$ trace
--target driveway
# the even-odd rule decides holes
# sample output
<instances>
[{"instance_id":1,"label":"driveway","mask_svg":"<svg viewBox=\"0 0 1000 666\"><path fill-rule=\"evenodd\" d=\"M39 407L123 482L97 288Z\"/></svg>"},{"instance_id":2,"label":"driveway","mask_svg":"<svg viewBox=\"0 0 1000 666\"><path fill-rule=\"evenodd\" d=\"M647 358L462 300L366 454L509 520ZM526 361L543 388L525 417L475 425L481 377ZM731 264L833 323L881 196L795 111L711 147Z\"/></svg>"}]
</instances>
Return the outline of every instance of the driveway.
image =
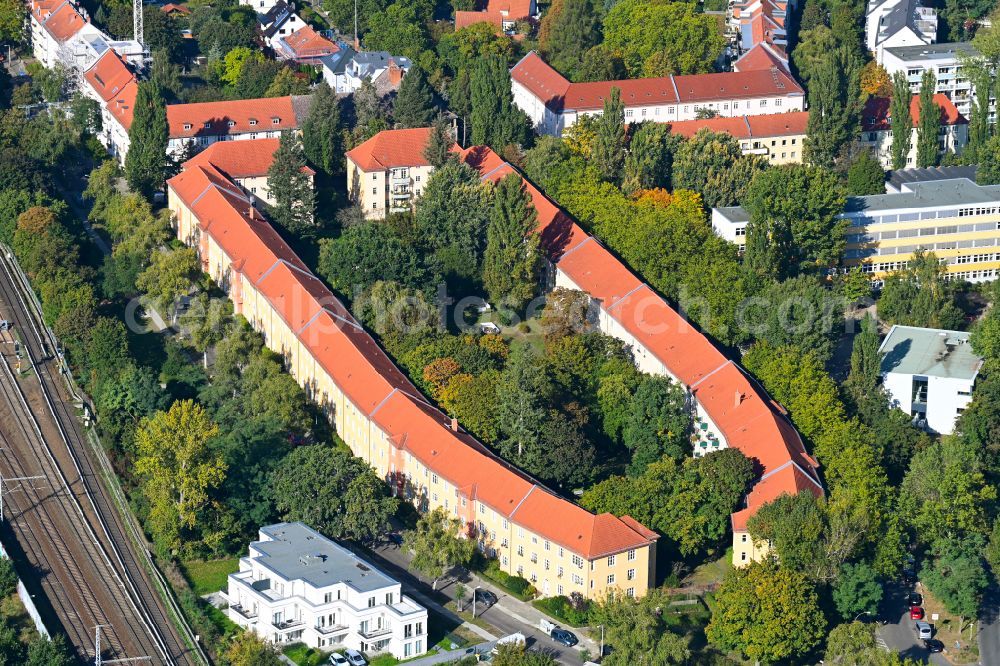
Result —
<instances>
[{"instance_id":1,"label":"driveway","mask_svg":"<svg viewBox=\"0 0 1000 666\"><path fill-rule=\"evenodd\" d=\"M899 653L901 657L914 659L922 663L938 664L945 666L950 664L942 654L930 654L917 637L914 627L915 621L910 619L909 608L906 602L906 596L914 587L898 582L892 582L885 585L885 596L880 607L879 619L888 623L878 627L877 635L888 649ZM933 626L933 621L925 620Z\"/></svg>"}]
</instances>

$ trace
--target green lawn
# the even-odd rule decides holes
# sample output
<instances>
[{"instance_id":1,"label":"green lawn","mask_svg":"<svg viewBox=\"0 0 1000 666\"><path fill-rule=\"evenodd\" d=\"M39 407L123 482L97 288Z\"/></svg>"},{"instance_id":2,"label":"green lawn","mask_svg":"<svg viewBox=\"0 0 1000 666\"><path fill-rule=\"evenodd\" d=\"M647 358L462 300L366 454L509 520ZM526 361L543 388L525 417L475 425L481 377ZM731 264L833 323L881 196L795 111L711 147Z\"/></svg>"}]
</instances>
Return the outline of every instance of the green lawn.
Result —
<instances>
[{"instance_id":1,"label":"green lawn","mask_svg":"<svg viewBox=\"0 0 1000 666\"><path fill-rule=\"evenodd\" d=\"M295 643L283 649L282 653L300 666L319 666L327 661L328 653L311 648L302 643Z\"/></svg>"},{"instance_id":2,"label":"green lawn","mask_svg":"<svg viewBox=\"0 0 1000 666\"><path fill-rule=\"evenodd\" d=\"M194 592L198 596L220 591L226 589L228 575L237 571L239 567L239 558L228 558L226 559L204 561L190 560L182 563L182 569Z\"/></svg>"}]
</instances>

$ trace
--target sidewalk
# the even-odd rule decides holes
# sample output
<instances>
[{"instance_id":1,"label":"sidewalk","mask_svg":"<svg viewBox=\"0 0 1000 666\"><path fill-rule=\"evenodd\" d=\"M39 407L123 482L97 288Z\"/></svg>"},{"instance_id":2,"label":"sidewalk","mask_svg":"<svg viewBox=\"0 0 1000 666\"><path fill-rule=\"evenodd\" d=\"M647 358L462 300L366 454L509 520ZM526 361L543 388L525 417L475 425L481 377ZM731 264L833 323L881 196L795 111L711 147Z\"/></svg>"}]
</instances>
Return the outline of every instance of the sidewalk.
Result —
<instances>
[{"instance_id":1,"label":"sidewalk","mask_svg":"<svg viewBox=\"0 0 1000 666\"><path fill-rule=\"evenodd\" d=\"M395 570L393 574L409 580L411 584L406 592L423 603L425 598L433 608L440 608L441 604L429 598L427 594L433 594L446 602L455 600L458 584L465 586L465 610L471 612L471 597L476 587L495 592L499 601L488 609L492 617L480 617L483 621L492 624L502 636L519 631L545 641L546 648L550 642L561 654L561 662L581 665L580 650L588 650L593 656L599 652L599 644L577 628L565 627L574 633L580 642L576 647L570 648L556 644L541 631L539 625L542 618L560 626L565 626L560 621L545 614L530 604L514 597L491 582L478 576L473 572L464 571L460 578L440 582L436 591L430 592L431 581L416 573L409 570L410 556L397 546L390 545L378 548L375 553L384 565ZM506 621L502 621L495 613L500 613ZM465 626L474 627L471 623L465 622ZM418 583L421 589L413 589ZM480 627L474 628L480 631L485 631ZM447 611L449 617L455 614ZM481 608L479 613L486 612Z\"/></svg>"}]
</instances>

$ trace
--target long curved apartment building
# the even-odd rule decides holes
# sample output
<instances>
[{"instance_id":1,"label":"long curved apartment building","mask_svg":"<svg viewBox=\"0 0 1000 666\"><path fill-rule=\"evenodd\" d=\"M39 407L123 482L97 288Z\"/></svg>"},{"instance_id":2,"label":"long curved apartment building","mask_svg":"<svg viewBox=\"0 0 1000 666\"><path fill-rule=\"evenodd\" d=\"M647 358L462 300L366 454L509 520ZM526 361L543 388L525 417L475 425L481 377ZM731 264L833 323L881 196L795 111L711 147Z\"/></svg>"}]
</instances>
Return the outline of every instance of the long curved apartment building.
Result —
<instances>
[{"instance_id":1,"label":"long curved apartment building","mask_svg":"<svg viewBox=\"0 0 1000 666\"><path fill-rule=\"evenodd\" d=\"M198 251L202 267L228 294L236 309L262 334L268 347L283 356L290 372L314 400L321 404L354 454L368 461L399 495L413 501L422 511L440 507L466 522L481 551L497 559L505 571L528 578L544 596L578 592L594 599L613 591L641 597L655 582L655 546L658 535L628 516L596 515L557 495L497 457L426 400L342 304L307 267L253 207L248 196L211 163L193 164L168 181L168 204L174 216L178 238Z\"/></svg>"}]
</instances>

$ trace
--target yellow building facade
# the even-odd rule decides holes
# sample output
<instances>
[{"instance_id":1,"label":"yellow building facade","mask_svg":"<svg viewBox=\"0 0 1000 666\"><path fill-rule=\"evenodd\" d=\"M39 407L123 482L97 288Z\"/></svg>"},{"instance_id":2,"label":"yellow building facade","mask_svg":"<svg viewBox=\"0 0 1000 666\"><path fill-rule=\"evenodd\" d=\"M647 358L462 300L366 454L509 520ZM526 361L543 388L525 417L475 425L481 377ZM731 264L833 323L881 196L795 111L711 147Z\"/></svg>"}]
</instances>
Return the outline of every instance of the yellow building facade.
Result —
<instances>
[{"instance_id":1,"label":"yellow building facade","mask_svg":"<svg viewBox=\"0 0 1000 666\"><path fill-rule=\"evenodd\" d=\"M284 357L288 370L311 398L325 409L341 438L357 456L367 461L397 494L410 500L422 511L441 508L464 521L482 553L497 560L504 571L527 578L544 596L580 594L596 600L610 593L642 596L655 582L655 534L627 516L595 515L547 490L493 456L425 400L329 291L309 272L238 189L207 169L187 170L168 182L168 205L173 214L179 240L197 250L204 270L229 294L235 308L263 337L267 346Z\"/></svg>"}]
</instances>

